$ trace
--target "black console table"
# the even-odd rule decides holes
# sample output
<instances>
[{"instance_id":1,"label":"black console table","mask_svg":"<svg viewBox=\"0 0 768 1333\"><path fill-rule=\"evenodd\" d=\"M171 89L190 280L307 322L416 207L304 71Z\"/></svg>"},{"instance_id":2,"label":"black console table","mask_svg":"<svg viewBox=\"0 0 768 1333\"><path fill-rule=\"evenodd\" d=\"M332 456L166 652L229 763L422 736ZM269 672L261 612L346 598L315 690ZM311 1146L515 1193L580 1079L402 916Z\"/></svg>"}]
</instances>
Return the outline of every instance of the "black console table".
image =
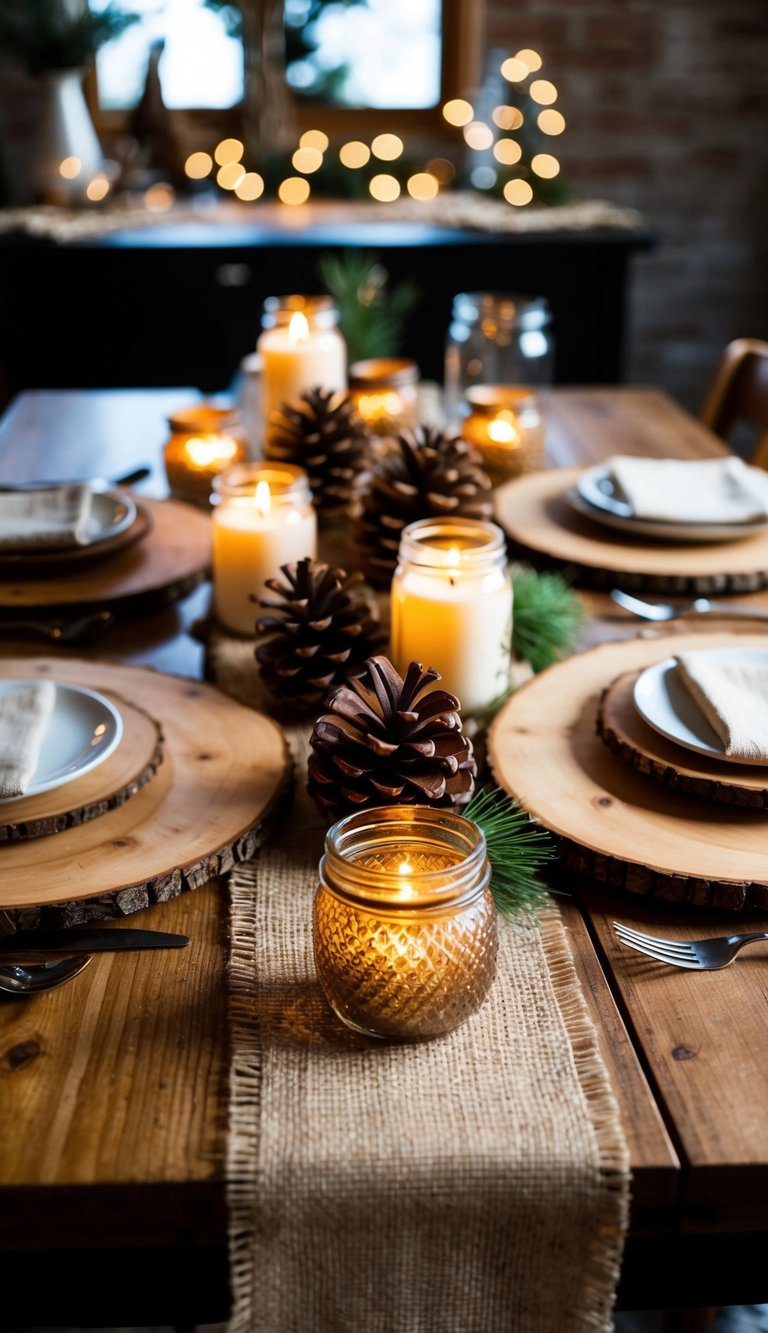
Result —
<instances>
[{"instance_id":1,"label":"black console table","mask_svg":"<svg viewBox=\"0 0 768 1333\"><path fill-rule=\"evenodd\" d=\"M552 308L557 384L621 383L627 284L630 257L655 243L648 232L625 227L517 233L459 229L410 221L356 222L352 204L331 219L308 223L283 209L247 219L187 220L119 231L62 244L15 232L0 235L0 381L6 401L25 388L151 387L184 382L210 394L228 388L243 357L255 348L263 301L269 294L322 291L317 265L320 254L355 247L378 255L394 284L408 277L422 293L401 352L416 360L425 378L442 380L444 343L453 295L460 290L504 290L546 296Z\"/></svg>"}]
</instances>

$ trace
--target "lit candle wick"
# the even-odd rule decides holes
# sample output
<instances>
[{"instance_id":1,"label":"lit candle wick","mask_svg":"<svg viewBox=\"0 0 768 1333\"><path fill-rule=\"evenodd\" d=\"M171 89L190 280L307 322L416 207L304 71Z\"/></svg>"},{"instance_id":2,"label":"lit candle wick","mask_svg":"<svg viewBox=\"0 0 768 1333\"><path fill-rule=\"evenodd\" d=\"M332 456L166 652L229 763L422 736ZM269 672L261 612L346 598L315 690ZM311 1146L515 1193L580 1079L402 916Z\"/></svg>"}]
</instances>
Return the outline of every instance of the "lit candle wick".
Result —
<instances>
[{"instance_id":1,"label":"lit candle wick","mask_svg":"<svg viewBox=\"0 0 768 1333\"><path fill-rule=\"evenodd\" d=\"M254 506L259 516L265 518L269 516L271 508L271 497L269 485L266 481L262 480L257 483L254 498Z\"/></svg>"},{"instance_id":2,"label":"lit candle wick","mask_svg":"<svg viewBox=\"0 0 768 1333\"><path fill-rule=\"evenodd\" d=\"M309 339L309 325L306 316L301 312L297 310L292 316L289 322L288 329L288 340L290 344L294 345Z\"/></svg>"}]
</instances>

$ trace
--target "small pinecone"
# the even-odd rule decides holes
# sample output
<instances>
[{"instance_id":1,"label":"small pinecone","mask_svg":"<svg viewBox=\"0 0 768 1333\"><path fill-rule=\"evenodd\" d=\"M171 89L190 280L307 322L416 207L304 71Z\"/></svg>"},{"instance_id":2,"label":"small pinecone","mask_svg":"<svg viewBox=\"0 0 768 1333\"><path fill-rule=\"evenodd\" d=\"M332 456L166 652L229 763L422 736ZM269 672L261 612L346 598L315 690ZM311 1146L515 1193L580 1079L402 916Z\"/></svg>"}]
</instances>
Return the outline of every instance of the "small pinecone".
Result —
<instances>
[{"instance_id":1,"label":"small pinecone","mask_svg":"<svg viewBox=\"0 0 768 1333\"><path fill-rule=\"evenodd\" d=\"M257 628L260 633L274 632L266 642L257 646L255 653L264 683L276 697L301 709L310 709L322 703L330 689L342 681L349 672L361 668L366 659L386 642L386 632L374 618L364 597L356 597L350 590L363 579L359 573L348 576L344 570L306 559L280 567L286 583L277 579L268 579L267 584L278 600L262 599L259 604L276 613L258 618Z\"/></svg>"},{"instance_id":2,"label":"small pinecone","mask_svg":"<svg viewBox=\"0 0 768 1333\"><path fill-rule=\"evenodd\" d=\"M401 531L409 522L439 516L461 516L485 520L492 515L491 481L482 466L479 453L468 443L434 428L422 426L415 430L402 432L388 451L376 460L356 525L355 541L366 576L378 586L389 585L396 566Z\"/></svg>"},{"instance_id":3,"label":"small pinecone","mask_svg":"<svg viewBox=\"0 0 768 1333\"><path fill-rule=\"evenodd\" d=\"M440 676L436 670L412 661L403 680L385 657L371 657L364 673L336 690L327 701L328 711L316 721L311 738L312 751L308 765L308 790L320 809L332 821L365 807L411 803L452 808L459 813L473 795L477 770L471 739L462 734L458 699L445 691L428 689Z\"/></svg>"},{"instance_id":4,"label":"small pinecone","mask_svg":"<svg viewBox=\"0 0 768 1333\"><path fill-rule=\"evenodd\" d=\"M269 459L298 465L306 471L316 505L320 508L333 508L348 505L356 493L362 475L368 467L370 444L366 428L347 395L318 387L302 393L298 407L283 402L279 410L272 413L265 443L265 453Z\"/></svg>"}]
</instances>

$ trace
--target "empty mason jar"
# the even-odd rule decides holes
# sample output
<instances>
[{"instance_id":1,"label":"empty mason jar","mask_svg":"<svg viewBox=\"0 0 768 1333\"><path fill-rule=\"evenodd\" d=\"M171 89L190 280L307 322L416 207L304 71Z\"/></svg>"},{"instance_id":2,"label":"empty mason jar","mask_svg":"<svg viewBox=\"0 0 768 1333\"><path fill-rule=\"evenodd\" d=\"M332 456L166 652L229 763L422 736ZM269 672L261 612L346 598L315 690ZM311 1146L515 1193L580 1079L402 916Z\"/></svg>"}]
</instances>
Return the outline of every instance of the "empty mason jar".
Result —
<instances>
[{"instance_id":1,"label":"empty mason jar","mask_svg":"<svg viewBox=\"0 0 768 1333\"><path fill-rule=\"evenodd\" d=\"M466 409L465 398L467 389L480 385L542 387L552 383L554 347L550 329L551 315L546 298L505 292L458 293L454 298L452 316L446 340L445 361L445 408L448 421L458 426Z\"/></svg>"}]
</instances>

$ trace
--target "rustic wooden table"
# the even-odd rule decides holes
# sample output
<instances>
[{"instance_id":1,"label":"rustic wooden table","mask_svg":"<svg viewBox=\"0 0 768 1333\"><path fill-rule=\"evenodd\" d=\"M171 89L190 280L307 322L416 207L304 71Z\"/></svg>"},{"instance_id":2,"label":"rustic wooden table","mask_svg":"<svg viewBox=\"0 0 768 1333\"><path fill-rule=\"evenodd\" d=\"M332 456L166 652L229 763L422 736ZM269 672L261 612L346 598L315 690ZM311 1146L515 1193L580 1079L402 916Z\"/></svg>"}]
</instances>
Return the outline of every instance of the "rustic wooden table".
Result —
<instances>
[{"instance_id":1,"label":"rustic wooden table","mask_svg":"<svg viewBox=\"0 0 768 1333\"><path fill-rule=\"evenodd\" d=\"M228 1308L225 1189L227 1038L225 1005L226 905L223 885L214 882L133 917L129 923L188 933L193 945L180 953L100 955L75 983L51 994L0 1005L0 1279L4 1324L187 1324L223 1320ZM684 937L694 924L690 910L567 880L561 906L623 1117L633 1168L631 1224L618 1300L624 1308L697 1306L766 1300L764 1249L768 1231L768 1012L763 946L743 954L737 966L708 976L645 967L614 943L609 921L615 916ZM146 460L155 468L145 494L163 494L161 454L167 412L193 395L183 391L34 392L17 399L0 426L0 484L46 477L113 475ZM649 389L553 390L548 403L548 455L555 467L598 460L613 452L706 456L723 452L718 441L666 397ZM208 606L204 587L174 608L119 624L89 657L138 663L193 677L202 675L201 647L187 630ZM599 594L588 594L585 645L636 634L642 627ZM726 914L707 915L714 934L733 925ZM768 605L768 593L753 594L754 605ZM0 651L19 651L2 638Z\"/></svg>"}]
</instances>

